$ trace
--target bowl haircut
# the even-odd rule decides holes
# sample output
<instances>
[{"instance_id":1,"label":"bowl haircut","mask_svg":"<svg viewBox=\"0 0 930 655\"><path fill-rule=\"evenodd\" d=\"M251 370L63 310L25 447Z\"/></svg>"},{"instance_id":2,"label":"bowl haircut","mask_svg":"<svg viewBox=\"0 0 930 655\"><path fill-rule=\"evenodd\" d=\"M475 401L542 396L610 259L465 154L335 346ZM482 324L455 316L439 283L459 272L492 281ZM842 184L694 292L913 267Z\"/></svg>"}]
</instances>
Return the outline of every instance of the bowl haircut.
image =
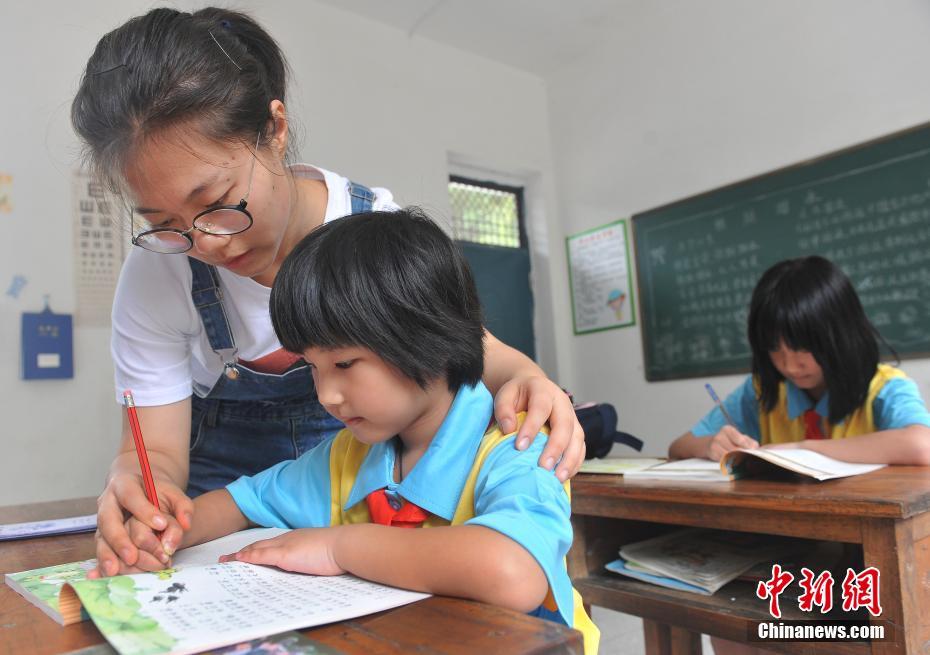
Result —
<instances>
[{"instance_id":1,"label":"bowl haircut","mask_svg":"<svg viewBox=\"0 0 930 655\"><path fill-rule=\"evenodd\" d=\"M361 213L330 221L310 233L289 253L276 277L271 293L270 306L273 327L284 349L300 354L311 347L326 349L357 346L368 349L423 388L436 379L444 378L453 393L463 385L475 385L483 375L484 333L479 298L468 264L451 239L423 211L412 207L397 211Z\"/></svg>"}]
</instances>

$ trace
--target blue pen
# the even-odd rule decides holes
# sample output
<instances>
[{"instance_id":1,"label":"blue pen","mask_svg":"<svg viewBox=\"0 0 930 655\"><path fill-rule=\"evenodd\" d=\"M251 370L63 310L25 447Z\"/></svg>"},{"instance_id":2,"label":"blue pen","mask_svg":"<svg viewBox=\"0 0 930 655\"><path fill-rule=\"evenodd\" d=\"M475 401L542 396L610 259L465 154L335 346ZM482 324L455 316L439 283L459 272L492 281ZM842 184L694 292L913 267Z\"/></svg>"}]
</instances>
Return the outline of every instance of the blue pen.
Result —
<instances>
[{"instance_id":1,"label":"blue pen","mask_svg":"<svg viewBox=\"0 0 930 655\"><path fill-rule=\"evenodd\" d=\"M734 422L725 409L723 404L711 385L709 383L705 383L705 387L714 402L720 410L725 418L728 424L733 427L737 427Z\"/></svg>"}]
</instances>

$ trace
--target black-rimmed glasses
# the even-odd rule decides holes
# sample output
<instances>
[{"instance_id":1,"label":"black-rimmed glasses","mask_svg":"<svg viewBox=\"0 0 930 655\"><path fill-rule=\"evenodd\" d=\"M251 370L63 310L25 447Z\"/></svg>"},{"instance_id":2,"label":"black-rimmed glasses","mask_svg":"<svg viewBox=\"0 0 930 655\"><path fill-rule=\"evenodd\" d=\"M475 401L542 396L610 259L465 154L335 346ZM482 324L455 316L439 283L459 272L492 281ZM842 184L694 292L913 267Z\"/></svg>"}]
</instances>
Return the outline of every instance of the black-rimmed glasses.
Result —
<instances>
[{"instance_id":1,"label":"black-rimmed glasses","mask_svg":"<svg viewBox=\"0 0 930 655\"><path fill-rule=\"evenodd\" d=\"M241 233L249 229L253 223L252 215L246 208L254 174L255 162L259 142L257 139L251 167L247 192L237 205L223 205L207 209L197 214L192 221L192 227L186 231L173 228L157 228L146 230L131 238L132 244L153 252L164 254L182 254L193 248L194 243L190 233L196 230L206 234L220 236L229 236ZM134 212L131 212L131 228L134 233Z\"/></svg>"}]
</instances>

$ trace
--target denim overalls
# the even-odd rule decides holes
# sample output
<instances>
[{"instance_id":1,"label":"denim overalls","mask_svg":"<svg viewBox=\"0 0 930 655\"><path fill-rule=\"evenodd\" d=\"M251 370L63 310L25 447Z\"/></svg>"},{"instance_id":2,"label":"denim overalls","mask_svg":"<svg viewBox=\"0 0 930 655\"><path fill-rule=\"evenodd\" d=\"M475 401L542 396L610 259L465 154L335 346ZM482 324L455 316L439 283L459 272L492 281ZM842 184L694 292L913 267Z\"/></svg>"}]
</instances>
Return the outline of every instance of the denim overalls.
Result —
<instances>
[{"instance_id":1,"label":"denim overalls","mask_svg":"<svg viewBox=\"0 0 930 655\"><path fill-rule=\"evenodd\" d=\"M191 297L199 313L211 347L224 361L226 369L205 398L192 394L192 417L190 451L190 468L187 492L191 497L223 486L241 476L253 474L281 461L295 458L337 432L344 425L326 412L318 400L309 367L303 362L280 375L253 371L237 362L237 351L223 306L218 274L215 268L188 257L193 276ZM374 192L361 185L350 183L351 211L355 213L372 210Z\"/></svg>"}]
</instances>

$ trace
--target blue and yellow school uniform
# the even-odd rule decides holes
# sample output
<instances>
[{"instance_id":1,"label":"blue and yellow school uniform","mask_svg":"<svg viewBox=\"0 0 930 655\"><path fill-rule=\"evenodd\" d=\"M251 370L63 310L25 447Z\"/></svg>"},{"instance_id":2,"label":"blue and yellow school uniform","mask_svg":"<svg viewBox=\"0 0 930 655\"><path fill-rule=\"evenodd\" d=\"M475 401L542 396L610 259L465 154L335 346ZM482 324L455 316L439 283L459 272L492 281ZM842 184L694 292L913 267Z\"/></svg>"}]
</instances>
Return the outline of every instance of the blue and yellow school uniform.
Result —
<instances>
[{"instance_id":1,"label":"blue and yellow school uniform","mask_svg":"<svg viewBox=\"0 0 930 655\"><path fill-rule=\"evenodd\" d=\"M296 460L282 462L254 476L240 478L226 487L245 516L257 525L289 528L320 527L372 522L365 497L381 489L398 506L406 500L429 512L423 528L454 525L481 525L504 534L524 547L538 561L550 585L545 603L531 614L570 625L584 633L585 653L597 652L599 632L584 611L580 597L570 583L564 560L572 541L568 484L561 484L553 473L536 465L547 439L542 433L525 452L514 449L514 433L503 434L496 425L486 429L493 414L493 398L481 382L474 387L462 387L457 393L450 410L423 456L401 482L393 482L395 451L392 441L369 445L357 441L348 430L343 430L331 441L321 444Z\"/></svg>"},{"instance_id":2,"label":"blue and yellow school uniform","mask_svg":"<svg viewBox=\"0 0 930 655\"><path fill-rule=\"evenodd\" d=\"M806 411L812 409L819 415L822 433L827 438L835 439L916 425L930 426L930 416L915 382L898 369L881 363L870 383L865 403L836 425L829 424L826 418L829 414L829 392L825 393L816 403L802 390L786 379L780 384L778 401L771 412L760 412L758 384L751 375L722 403L739 430L763 444L801 441L805 439L806 427L803 416ZM727 423L719 408L715 407L692 428L691 433L698 437L714 435Z\"/></svg>"}]
</instances>

